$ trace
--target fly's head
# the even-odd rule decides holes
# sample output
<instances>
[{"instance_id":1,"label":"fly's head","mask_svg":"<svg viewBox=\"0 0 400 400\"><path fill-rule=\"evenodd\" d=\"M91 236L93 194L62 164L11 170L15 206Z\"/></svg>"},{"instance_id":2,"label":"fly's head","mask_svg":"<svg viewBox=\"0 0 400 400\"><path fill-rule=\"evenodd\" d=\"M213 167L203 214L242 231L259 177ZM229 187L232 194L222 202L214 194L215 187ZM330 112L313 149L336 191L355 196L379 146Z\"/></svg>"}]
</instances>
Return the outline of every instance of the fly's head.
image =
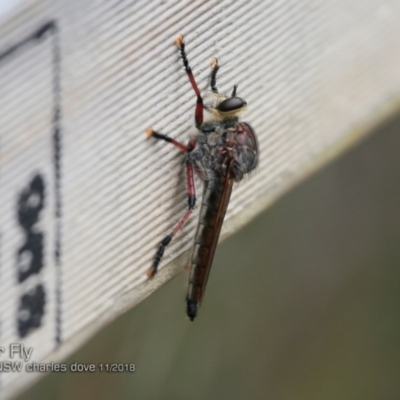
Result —
<instances>
[{"instance_id":1,"label":"fly's head","mask_svg":"<svg viewBox=\"0 0 400 400\"><path fill-rule=\"evenodd\" d=\"M218 120L228 120L232 119L237 120L242 112L246 110L247 106L247 102L242 98L236 95L237 89L237 85L235 84L232 92L230 97L225 96L217 92L216 86L215 88L212 81L212 90L216 96L216 99L212 105L207 107L208 110L211 111ZM211 78L215 80L216 73L219 69L218 62L214 57L211 61L211 65L213 72Z\"/></svg>"},{"instance_id":2,"label":"fly's head","mask_svg":"<svg viewBox=\"0 0 400 400\"><path fill-rule=\"evenodd\" d=\"M247 105L246 101L238 96L233 96L228 98L224 98L218 103L213 111L222 119L238 118L241 113L246 109Z\"/></svg>"}]
</instances>

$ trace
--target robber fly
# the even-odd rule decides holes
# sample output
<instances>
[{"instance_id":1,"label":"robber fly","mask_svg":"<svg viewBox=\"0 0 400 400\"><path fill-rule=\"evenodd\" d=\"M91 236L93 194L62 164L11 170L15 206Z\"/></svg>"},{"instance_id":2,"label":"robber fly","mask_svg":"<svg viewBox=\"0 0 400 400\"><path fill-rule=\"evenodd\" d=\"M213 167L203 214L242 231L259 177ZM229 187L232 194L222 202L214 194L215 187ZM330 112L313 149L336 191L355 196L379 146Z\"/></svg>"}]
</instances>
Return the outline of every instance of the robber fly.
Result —
<instances>
[{"instance_id":1,"label":"robber fly","mask_svg":"<svg viewBox=\"0 0 400 400\"><path fill-rule=\"evenodd\" d=\"M168 142L187 154L186 159L186 181L188 200L188 209L172 231L161 242L156 253L153 263L147 274L150 279L156 274L165 249L172 239L182 228L190 216L195 205L196 201L194 178L194 170L204 182L204 188L199 220L195 237L190 264L190 273L188 291L186 299L187 305L187 314L191 321L196 317L199 305L202 300L227 207L230 199L233 183L241 181L245 175L256 168L258 160L258 143L254 129L248 123L239 121L239 116L245 109L247 105L246 101L236 95L238 85L234 85L230 98L217 92L216 79L219 66L217 59L213 58L211 62L211 74L210 78L211 88L214 99L213 103L205 105L189 64L186 54L183 36L179 35L176 39L186 73L197 98L195 113L195 125L198 131L191 136L187 145L177 141L168 136L148 128L147 136ZM204 109L212 115L212 119L204 122L203 113Z\"/></svg>"}]
</instances>

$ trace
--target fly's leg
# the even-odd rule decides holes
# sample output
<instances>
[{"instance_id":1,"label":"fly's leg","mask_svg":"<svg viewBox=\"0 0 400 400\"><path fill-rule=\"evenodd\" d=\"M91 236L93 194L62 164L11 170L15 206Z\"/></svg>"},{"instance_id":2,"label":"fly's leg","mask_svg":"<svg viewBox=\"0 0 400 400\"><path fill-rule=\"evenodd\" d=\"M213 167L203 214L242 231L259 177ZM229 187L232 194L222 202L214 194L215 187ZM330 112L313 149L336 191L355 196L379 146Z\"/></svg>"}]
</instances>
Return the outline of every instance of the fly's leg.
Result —
<instances>
[{"instance_id":1,"label":"fly's leg","mask_svg":"<svg viewBox=\"0 0 400 400\"><path fill-rule=\"evenodd\" d=\"M188 145L186 145L164 134L155 131L151 128L146 129L146 134L147 138L148 138L152 137L156 139L163 140L174 145L176 147L180 149L181 151L188 152L192 151L194 147L194 142L190 140Z\"/></svg>"},{"instance_id":2,"label":"fly's leg","mask_svg":"<svg viewBox=\"0 0 400 400\"><path fill-rule=\"evenodd\" d=\"M188 209L172 231L172 232L165 237L161 242L157 251L151 267L147 272L148 277L151 278L157 273L159 264L164 253L166 247L171 241L176 234L181 230L191 214L195 205L196 200L195 191L194 181L193 176L193 168L191 163L187 162L186 167L187 186L188 202Z\"/></svg>"},{"instance_id":3,"label":"fly's leg","mask_svg":"<svg viewBox=\"0 0 400 400\"><path fill-rule=\"evenodd\" d=\"M189 64L188 60L186 55L185 46L183 35L179 35L176 39L176 43L180 50L181 55L186 73L187 73L189 80L195 93L197 97L196 107L195 112L195 125L199 130L203 122L203 111L204 109L203 100Z\"/></svg>"},{"instance_id":4,"label":"fly's leg","mask_svg":"<svg viewBox=\"0 0 400 400\"><path fill-rule=\"evenodd\" d=\"M218 61L216 58L212 58L211 61L211 66L212 68L210 78L210 84L212 92L217 93L218 93L218 90L216 86L216 78L219 67Z\"/></svg>"},{"instance_id":5,"label":"fly's leg","mask_svg":"<svg viewBox=\"0 0 400 400\"><path fill-rule=\"evenodd\" d=\"M194 178L193 167L191 163L187 161L186 166L186 183L188 199L188 209L169 235L167 235L161 242L157 251L152 265L147 272L148 277L151 278L157 273L160 262L166 247L171 241L174 236L181 230L193 211L196 201ZM147 136L166 141L174 145L183 151L190 152L194 146L191 140L187 146L163 134L156 132L149 128L147 131Z\"/></svg>"},{"instance_id":6,"label":"fly's leg","mask_svg":"<svg viewBox=\"0 0 400 400\"><path fill-rule=\"evenodd\" d=\"M216 58L212 58L211 61L211 66L212 68L210 76L210 84L212 92L218 94L218 90L216 86L216 82L217 74L219 67L218 61ZM235 84L232 91L231 97L236 97L236 94L238 85L236 84Z\"/></svg>"}]
</instances>

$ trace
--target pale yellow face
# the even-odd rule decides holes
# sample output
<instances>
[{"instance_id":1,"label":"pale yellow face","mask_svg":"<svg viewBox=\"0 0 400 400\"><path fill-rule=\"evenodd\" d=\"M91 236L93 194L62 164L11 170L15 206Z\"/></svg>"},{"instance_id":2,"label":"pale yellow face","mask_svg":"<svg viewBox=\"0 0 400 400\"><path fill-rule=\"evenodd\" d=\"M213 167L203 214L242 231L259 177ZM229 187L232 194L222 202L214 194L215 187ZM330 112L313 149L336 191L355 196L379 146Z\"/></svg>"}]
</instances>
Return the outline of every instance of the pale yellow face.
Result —
<instances>
[{"instance_id":1,"label":"pale yellow face","mask_svg":"<svg viewBox=\"0 0 400 400\"><path fill-rule=\"evenodd\" d=\"M218 94L214 100L214 104L206 108L213 113L215 117L219 119L232 118L237 117L246 110L247 104L245 100L239 97L226 97L220 94Z\"/></svg>"}]
</instances>

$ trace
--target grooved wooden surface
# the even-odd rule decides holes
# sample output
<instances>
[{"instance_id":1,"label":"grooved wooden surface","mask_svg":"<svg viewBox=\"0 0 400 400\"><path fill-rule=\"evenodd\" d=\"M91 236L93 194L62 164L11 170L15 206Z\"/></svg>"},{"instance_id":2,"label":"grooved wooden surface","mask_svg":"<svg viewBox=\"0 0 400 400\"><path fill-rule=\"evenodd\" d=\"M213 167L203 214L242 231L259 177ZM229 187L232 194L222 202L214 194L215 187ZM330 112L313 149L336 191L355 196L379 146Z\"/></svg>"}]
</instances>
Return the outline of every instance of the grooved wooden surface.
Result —
<instances>
[{"instance_id":1,"label":"grooved wooden surface","mask_svg":"<svg viewBox=\"0 0 400 400\"><path fill-rule=\"evenodd\" d=\"M60 361L88 337L122 312L137 303L184 267L196 220L196 215L167 249L158 277L149 284L145 275L160 239L172 228L186 208L182 154L169 146L145 139L144 131L149 125L184 142L192 130L195 100L173 41L179 32L185 35L189 60L201 90L207 90L210 58L217 57L221 67L217 85L228 92L238 83L238 94L247 100L249 109L244 117L257 131L260 144L260 166L250 179L235 187L222 236L232 233L311 172L342 152L398 107L400 91L400 26L397 20L400 4L397 0L322 3L285 1L132 2L124 1L41 1L0 2L0 343L8 350L10 343L19 343L34 350L30 362ZM39 268L20 283L18 272L28 269L32 254L26 252L22 261L17 259L18 251L28 238L27 231L18 220L21 196L37 175L44 183L44 204L31 231L43 235L43 256ZM41 374L21 372L0 374L0 389L5 399ZM43 287L45 296L28 303L38 305L37 309L21 308L23 295L35 296L37 287ZM28 325L23 338L18 320Z\"/></svg>"}]
</instances>

